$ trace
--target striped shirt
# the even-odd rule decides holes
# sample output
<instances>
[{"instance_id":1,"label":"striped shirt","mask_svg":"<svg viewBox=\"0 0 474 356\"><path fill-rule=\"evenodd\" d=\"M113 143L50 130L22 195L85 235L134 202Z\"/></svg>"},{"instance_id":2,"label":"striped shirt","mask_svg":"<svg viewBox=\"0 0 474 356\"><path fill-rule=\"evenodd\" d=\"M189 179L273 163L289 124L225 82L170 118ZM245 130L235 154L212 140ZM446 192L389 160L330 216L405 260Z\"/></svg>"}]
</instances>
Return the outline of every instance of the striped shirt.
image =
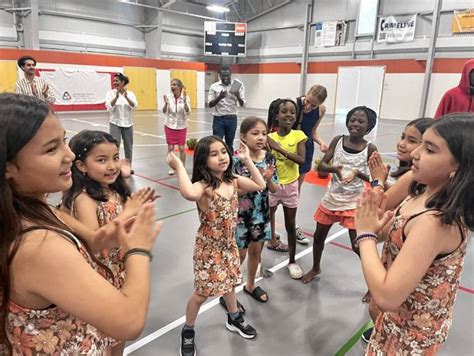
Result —
<instances>
[{"instance_id":1,"label":"striped shirt","mask_svg":"<svg viewBox=\"0 0 474 356\"><path fill-rule=\"evenodd\" d=\"M232 84L224 85L221 81L211 84L208 95L208 103L218 97L221 91L226 91L227 95L216 104L213 109L213 116L237 115L237 111L238 103L237 97L233 94L230 91ZM243 101L245 106L244 86L242 82L239 91L240 97Z\"/></svg>"},{"instance_id":2,"label":"striped shirt","mask_svg":"<svg viewBox=\"0 0 474 356\"><path fill-rule=\"evenodd\" d=\"M51 104L55 102L55 97L51 88L44 78L39 77L35 76L31 82L26 78L17 81L15 85L15 93L33 96L37 98L45 101ZM48 88L46 97L43 93L45 87L49 87Z\"/></svg>"}]
</instances>

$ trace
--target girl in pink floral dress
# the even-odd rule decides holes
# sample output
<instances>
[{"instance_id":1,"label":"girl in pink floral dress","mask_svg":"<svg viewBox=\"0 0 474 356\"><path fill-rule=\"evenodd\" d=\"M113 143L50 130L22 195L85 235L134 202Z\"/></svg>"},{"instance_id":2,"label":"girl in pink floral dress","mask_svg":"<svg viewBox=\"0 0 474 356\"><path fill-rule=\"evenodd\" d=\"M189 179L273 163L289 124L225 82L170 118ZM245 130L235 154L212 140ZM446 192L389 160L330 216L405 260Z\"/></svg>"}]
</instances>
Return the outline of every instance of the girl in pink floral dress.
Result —
<instances>
[{"instance_id":1,"label":"girl in pink floral dress","mask_svg":"<svg viewBox=\"0 0 474 356\"><path fill-rule=\"evenodd\" d=\"M170 166L177 174L181 193L186 200L196 201L201 224L197 233L194 254L194 282L195 292L187 304L186 313L186 320L181 335L181 344L180 349L182 355L194 355L196 352L194 340L194 324L201 305L211 296L223 296L229 311L226 326L228 330L238 332L243 338L255 338L256 330L244 321L243 316L238 310L235 290L235 286L242 282L239 254L235 238L238 208L238 193L242 194L265 189L266 183L250 157L248 148L241 142L238 152L239 157L249 169L251 178L232 175L232 158L229 149L223 141L217 136L203 137L198 143L194 153L194 162L192 180L190 180L182 163L172 152L168 153L167 159Z\"/></svg>"},{"instance_id":2,"label":"girl in pink floral dress","mask_svg":"<svg viewBox=\"0 0 474 356\"><path fill-rule=\"evenodd\" d=\"M446 340L452 321L455 298L463 268L467 242L467 230L474 230L474 196L472 192L474 181L474 122L472 116L461 114L451 114L439 120L424 133L422 144L412 153L414 182L411 187L411 197L405 200L394 214L388 211L382 215L386 199L381 191L367 191L358 206L356 214L357 244L360 248L362 267L372 297L381 312L376 321L374 330L367 349L366 355L436 355ZM380 259L376 248L377 238L387 241Z\"/></svg>"}]
</instances>

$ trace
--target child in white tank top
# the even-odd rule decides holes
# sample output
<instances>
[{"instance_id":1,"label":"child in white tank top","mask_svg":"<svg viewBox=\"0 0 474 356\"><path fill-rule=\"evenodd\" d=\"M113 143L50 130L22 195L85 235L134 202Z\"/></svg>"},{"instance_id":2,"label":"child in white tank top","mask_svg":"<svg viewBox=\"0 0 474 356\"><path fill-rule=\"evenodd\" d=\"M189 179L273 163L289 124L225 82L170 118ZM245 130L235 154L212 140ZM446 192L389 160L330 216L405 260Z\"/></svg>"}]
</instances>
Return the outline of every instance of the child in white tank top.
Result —
<instances>
[{"instance_id":1,"label":"child in white tank top","mask_svg":"<svg viewBox=\"0 0 474 356\"><path fill-rule=\"evenodd\" d=\"M352 109L347 115L346 126L349 131L349 136L339 135L333 139L318 168L319 171L332 173L332 177L327 191L314 215L317 225L314 234L313 257L313 268L303 276L302 283L308 283L320 273L320 263L325 241L331 227L334 223L338 222L344 227L349 229L349 234L354 252L358 253L354 246L354 242L356 235L354 220L357 199L364 189L365 183L370 181L369 175L368 160L371 154L377 150L376 146L363 138L376 126L376 113L363 105ZM332 165L328 164L332 159Z\"/></svg>"}]
</instances>

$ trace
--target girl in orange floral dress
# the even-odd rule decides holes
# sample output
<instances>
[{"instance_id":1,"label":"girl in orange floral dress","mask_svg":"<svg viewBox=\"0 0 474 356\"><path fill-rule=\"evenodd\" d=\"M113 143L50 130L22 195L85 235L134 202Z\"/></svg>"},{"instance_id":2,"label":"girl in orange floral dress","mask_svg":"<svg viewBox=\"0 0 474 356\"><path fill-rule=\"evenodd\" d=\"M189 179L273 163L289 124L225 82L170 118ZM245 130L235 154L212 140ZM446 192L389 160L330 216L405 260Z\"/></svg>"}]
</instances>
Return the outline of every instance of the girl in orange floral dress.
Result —
<instances>
[{"instance_id":1,"label":"girl in orange floral dress","mask_svg":"<svg viewBox=\"0 0 474 356\"><path fill-rule=\"evenodd\" d=\"M139 335L144 326L149 300L151 251L160 228L155 226L155 213L152 203L141 208L129 232L125 231L123 223L116 223L115 233L108 236L109 240L116 240L122 246L124 253L126 276L122 289L114 288L114 275L94 257L94 252L106 247L105 238L102 245L86 236L74 234L70 227L62 222L48 204L47 195L68 190L72 185L71 172L74 155L66 144L65 131L47 103L32 97L15 94L0 94L0 203L0 355L110 355L110 349L116 340L133 340Z\"/></svg>"},{"instance_id":2,"label":"girl in orange floral dress","mask_svg":"<svg viewBox=\"0 0 474 356\"><path fill-rule=\"evenodd\" d=\"M467 243L467 230L474 230L474 195L472 189L474 182L474 118L468 114L451 114L434 123L423 135L422 144L412 152L412 172L414 181L410 189L411 196L402 203L394 214L388 210L383 214L386 198L380 190L366 191L356 211L357 246L359 246L363 272L373 299L382 312L377 318L374 330L365 355L409 355L413 354L436 355L446 340L452 321L454 303L463 267ZM387 240L380 259L376 246L377 240Z\"/></svg>"},{"instance_id":3,"label":"girl in orange floral dress","mask_svg":"<svg viewBox=\"0 0 474 356\"><path fill-rule=\"evenodd\" d=\"M114 138L108 133L101 131L83 130L72 138L69 145L76 157L72 169L73 186L64 195L61 209L70 214L90 229L96 231L113 220L119 218L124 221L136 214L141 205L153 198L153 191L149 189L144 189L132 195L127 183L122 176L118 145ZM102 250L97 256L112 272L115 277L115 287L121 288L125 278L125 266L123 260L123 254L119 245ZM121 355L123 350L123 344L118 344L114 349L114 354Z\"/></svg>"},{"instance_id":4,"label":"girl in orange floral dress","mask_svg":"<svg viewBox=\"0 0 474 356\"><path fill-rule=\"evenodd\" d=\"M250 171L251 178L233 175L231 152L222 139L216 136L207 136L198 141L194 154L194 162L192 180L190 180L182 163L172 152L168 153L167 160L170 166L177 174L181 193L185 199L197 202L199 217L201 223L196 238L194 253L194 282L195 292L188 302L186 310L186 320L182 331L180 351L182 355L196 355L196 350L194 340L194 325L201 305L211 296L223 296L229 311L226 326L228 330L238 332L243 338L255 338L256 330L244 321L242 314L238 311L235 286L242 282L239 254L235 238L238 208L238 195L265 189L266 185L265 181L250 157L248 148L241 142L238 152L238 156L244 163Z\"/></svg>"}]
</instances>

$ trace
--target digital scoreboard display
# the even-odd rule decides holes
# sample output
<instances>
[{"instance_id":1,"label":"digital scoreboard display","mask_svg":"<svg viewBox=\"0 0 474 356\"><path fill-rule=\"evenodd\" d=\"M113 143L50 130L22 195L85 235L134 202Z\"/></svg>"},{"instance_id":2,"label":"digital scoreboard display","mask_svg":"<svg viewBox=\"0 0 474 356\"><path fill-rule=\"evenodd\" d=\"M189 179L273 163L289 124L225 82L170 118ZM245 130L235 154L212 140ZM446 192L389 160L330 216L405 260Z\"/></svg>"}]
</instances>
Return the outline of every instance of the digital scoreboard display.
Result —
<instances>
[{"instance_id":1,"label":"digital scoreboard display","mask_svg":"<svg viewBox=\"0 0 474 356\"><path fill-rule=\"evenodd\" d=\"M204 55L223 56L232 56L245 57L246 49L246 23L235 23L221 22L205 21L204 50Z\"/></svg>"}]
</instances>

